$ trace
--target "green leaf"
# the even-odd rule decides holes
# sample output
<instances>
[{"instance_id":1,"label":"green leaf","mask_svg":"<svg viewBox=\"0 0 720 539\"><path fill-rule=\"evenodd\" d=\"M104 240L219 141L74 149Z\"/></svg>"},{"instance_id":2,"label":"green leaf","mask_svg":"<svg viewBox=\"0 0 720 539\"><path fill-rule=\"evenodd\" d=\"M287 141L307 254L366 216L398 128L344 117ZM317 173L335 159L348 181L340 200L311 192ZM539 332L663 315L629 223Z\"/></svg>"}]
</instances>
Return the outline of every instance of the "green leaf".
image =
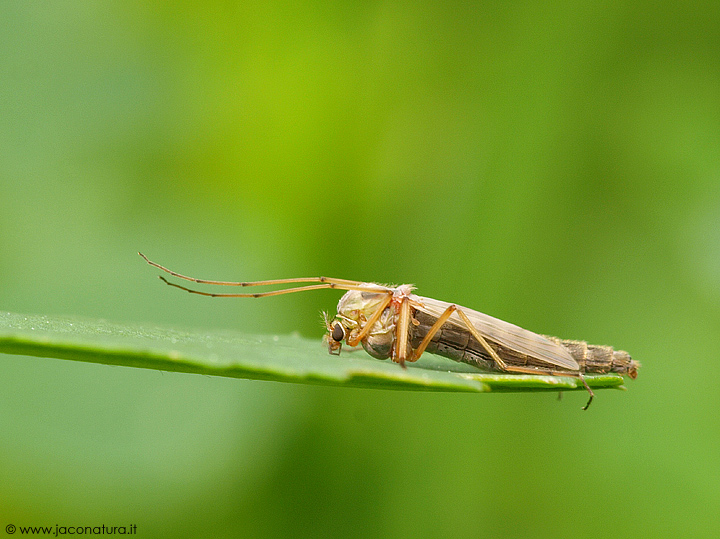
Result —
<instances>
[{"instance_id":1,"label":"green leaf","mask_svg":"<svg viewBox=\"0 0 720 539\"><path fill-rule=\"evenodd\" d=\"M580 380L571 377L499 374L482 372L470 366L427 354L406 369L389 361L379 361L370 357L361 350L343 352L342 357L329 355L319 340L310 340L294 335L269 336L245 334L233 331L191 330L147 324L123 323L63 316L23 315L4 312L0 314L0 353L58 358L104 364L241 378L370 388L467 392L561 390L584 389ZM587 375L587 383L594 388L622 387L623 378L618 375Z\"/></svg>"}]
</instances>

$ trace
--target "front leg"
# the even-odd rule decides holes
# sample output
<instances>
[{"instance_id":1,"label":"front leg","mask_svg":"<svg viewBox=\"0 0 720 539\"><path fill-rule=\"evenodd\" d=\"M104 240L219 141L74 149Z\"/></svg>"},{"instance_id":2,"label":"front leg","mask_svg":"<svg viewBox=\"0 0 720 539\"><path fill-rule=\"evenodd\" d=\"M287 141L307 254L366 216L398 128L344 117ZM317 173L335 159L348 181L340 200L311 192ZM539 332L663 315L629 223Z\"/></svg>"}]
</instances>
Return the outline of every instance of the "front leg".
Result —
<instances>
[{"instance_id":1,"label":"front leg","mask_svg":"<svg viewBox=\"0 0 720 539\"><path fill-rule=\"evenodd\" d=\"M372 316L368 319L360 330L356 333L348 336L346 343L352 347L359 345L372 329L375 324L380 318L383 312L390 304L392 300L392 295L388 294L378 306Z\"/></svg>"}]
</instances>

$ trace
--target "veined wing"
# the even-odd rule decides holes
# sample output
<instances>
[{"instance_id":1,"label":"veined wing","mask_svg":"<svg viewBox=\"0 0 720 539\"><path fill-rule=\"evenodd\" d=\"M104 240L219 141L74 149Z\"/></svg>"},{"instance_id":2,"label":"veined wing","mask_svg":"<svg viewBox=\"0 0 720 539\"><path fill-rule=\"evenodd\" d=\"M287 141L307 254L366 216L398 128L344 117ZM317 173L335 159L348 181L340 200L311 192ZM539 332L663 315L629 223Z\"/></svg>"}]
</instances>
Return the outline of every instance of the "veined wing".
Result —
<instances>
[{"instance_id":1,"label":"veined wing","mask_svg":"<svg viewBox=\"0 0 720 539\"><path fill-rule=\"evenodd\" d=\"M579 365L566 348L549 340L542 336L507 322L479 312L459 306L472 323L476 330L484 337L516 352L542 360L556 366L575 371L579 370ZM440 317L451 304L446 302L414 295L410 298L422 305L418 309L435 317ZM451 316L448 322L461 328L466 327L464 322L455 311Z\"/></svg>"}]
</instances>

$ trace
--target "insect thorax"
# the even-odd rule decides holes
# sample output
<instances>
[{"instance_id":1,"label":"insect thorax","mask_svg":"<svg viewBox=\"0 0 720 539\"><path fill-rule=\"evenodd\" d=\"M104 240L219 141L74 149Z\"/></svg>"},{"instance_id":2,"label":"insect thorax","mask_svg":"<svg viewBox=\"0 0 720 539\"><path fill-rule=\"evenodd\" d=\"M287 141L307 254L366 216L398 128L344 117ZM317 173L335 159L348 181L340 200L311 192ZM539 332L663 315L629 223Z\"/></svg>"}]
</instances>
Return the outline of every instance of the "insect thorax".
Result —
<instances>
[{"instance_id":1,"label":"insect thorax","mask_svg":"<svg viewBox=\"0 0 720 539\"><path fill-rule=\"evenodd\" d=\"M352 338L364 328L367 322L375 313L387 297L386 293L370 291L360 291L352 290L343 295L338 304L337 311L337 318L345 327L348 338ZM362 340L361 344L368 354L378 359L386 359L391 356L395 335L395 320L396 316L395 309L391 306L385 309L378 320Z\"/></svg>"}]
</instances>

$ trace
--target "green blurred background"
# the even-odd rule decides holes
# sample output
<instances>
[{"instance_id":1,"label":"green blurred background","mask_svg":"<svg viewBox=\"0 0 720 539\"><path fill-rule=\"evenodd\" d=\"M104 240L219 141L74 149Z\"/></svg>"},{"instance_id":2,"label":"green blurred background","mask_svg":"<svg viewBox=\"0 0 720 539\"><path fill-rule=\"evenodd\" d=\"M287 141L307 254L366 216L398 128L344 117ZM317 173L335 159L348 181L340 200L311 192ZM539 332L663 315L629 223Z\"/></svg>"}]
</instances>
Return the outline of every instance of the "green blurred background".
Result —
<instances>
[{"instance_id":1,"label":"green blurred background","mask_svg":"<svg viewBox=\"0 0 720 539\"><path fill-rule=\"evenodd\" d=\"M428 394L306 386L209 377L6 355L0 356L0 525L136 525L139 537L415 537L717 537L720 527L720 466L717 363L720 332L720 4L634 2L246 2L5 2L0 3L0 309L266 333L298 333L321 341L320 309L332 310L340 294L327 291L253 301L197 298L164 288L135 252L196 277L245 280L318 275L418 285L420 294L462 304L540 332L624 348L644 365L628 392L601 391L588 412L580 411L587 395L574 392L558 403L553 394Z\"/></svg>"}]
</instances>

